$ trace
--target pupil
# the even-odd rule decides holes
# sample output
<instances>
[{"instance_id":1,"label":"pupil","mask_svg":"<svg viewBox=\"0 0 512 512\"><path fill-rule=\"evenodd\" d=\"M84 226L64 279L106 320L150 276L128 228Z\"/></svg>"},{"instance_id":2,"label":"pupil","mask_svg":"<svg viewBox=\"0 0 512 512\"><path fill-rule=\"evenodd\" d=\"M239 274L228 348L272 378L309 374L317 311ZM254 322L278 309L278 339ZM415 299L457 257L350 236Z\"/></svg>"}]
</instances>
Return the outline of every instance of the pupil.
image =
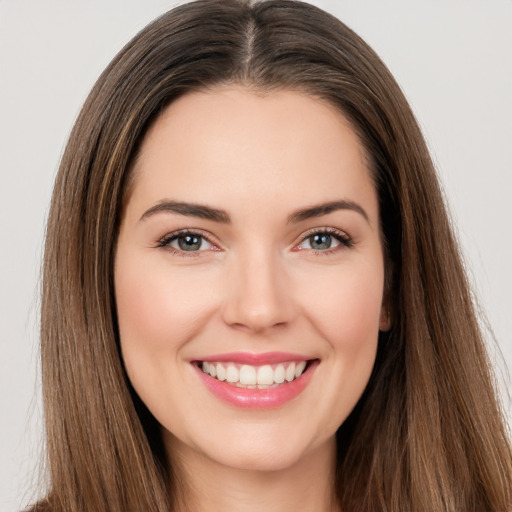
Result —
<instances>
[{"instance_id":1,"label":"pupil","mask_svg":"<svg viewBox=\"0 0 512 512\"><path fill-rule=\"evenodd\" d=\"M310 237L310 244L312 248L318 250L322 250L330 248L332 239L330 235L326 234L316 234Z\"/></svg>"},{"instance_id":2,"label":"pupil","mask_svg":"<svg viewBox=\"0 0 512 512\"><path fill-rule=\"evenodd\" d=\"M180 248L185 251L191 251L198 250L201 245L201 238L196 236L186 235L178 238L178 244Z\"/></svg>"}]
</instances>

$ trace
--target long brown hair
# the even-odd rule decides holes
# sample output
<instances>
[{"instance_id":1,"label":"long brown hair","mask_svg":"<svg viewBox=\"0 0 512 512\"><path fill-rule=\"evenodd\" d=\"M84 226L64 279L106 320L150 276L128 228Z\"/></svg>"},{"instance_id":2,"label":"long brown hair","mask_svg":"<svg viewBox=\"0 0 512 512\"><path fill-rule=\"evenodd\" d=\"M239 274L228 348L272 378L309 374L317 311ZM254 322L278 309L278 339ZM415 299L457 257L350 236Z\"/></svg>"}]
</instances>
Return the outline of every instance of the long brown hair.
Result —
<instances>
[{"instance_id":1,"label":"long brown hair","mask_svg":"<svg viewBox=\"0 0 512 512\"><path fill-rule=\"evenodd\" d=\"M315 7L290 0L275 0L252 3L241 0L200 0L176 8L150 24L119 53L98 80L79 115L66 148L55 185L48 225L44 264L41 335L44 397L50 493L35 509L65 512L106 511L166 511L175 509L179 482L163 449L155 421L130 387L120 357L113 282L113 265L117 233L132 164L148 127L169 103L187 92L233 82L258 90L290 89L302 91L331 102L351 122L367 152L370 170L379 194L382 230L387 254L387 302L394 323L391 331L380 334L377 358L371 379L358 405L337 433L337 494L342 511L487 511L504 512L512 508L512 456L493 386L492 374L468 285L432 163L415 119L397 83L379 58L358 36L337 19Z\"/></svg>"}]
</instances>

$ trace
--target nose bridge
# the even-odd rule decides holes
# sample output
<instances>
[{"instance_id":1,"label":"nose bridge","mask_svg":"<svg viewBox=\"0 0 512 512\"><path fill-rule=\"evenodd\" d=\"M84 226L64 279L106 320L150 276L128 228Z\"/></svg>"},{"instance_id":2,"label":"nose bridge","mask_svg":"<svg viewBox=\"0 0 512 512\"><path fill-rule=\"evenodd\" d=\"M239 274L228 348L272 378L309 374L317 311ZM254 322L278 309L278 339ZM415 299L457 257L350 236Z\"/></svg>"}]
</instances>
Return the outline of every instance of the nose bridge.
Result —
<instances>
[{"instance_id":1,"label":"nose bridge","mask_svg":"<svg viewBox=\"0 0 512 512\"><path fill-rule=\"evenodd\" d=\"M256 247L246 247L234 258L230 284L224 309L225 321L230 325L248 330L252 332L260 332L272 327L285 324L291 320L292 312L292 302L286 282L287 278L282 259L277 252L268 246L264 247L260 246Z\"/></svg>"}]
</instances>

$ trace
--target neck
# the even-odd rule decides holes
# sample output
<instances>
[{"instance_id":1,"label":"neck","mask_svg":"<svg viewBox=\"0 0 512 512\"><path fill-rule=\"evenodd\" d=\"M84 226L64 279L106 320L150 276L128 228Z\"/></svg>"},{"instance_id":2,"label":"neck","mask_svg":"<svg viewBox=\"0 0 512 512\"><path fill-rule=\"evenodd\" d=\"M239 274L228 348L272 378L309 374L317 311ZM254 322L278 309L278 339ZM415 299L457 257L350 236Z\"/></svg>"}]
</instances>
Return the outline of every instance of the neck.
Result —
<instances>
[{"instance_id":1,"label":"neck","mask_svg":"<svg viewBox=\"0 0 512 512\"><path fill-rule=\"evenodd\" d=\"M335 440L333 439L303 456L300 460L288 467L274 470L257 470L226 466L192 450L175 439L170 442L174 472L179 478L179 487L183 490L177 498L181 502L180 511L209 512L233 511L242 512L288 512L292 510L323 512L334 512L338 510L335 499L334 477L335 467Z\"/></svg>"}]
</instances>

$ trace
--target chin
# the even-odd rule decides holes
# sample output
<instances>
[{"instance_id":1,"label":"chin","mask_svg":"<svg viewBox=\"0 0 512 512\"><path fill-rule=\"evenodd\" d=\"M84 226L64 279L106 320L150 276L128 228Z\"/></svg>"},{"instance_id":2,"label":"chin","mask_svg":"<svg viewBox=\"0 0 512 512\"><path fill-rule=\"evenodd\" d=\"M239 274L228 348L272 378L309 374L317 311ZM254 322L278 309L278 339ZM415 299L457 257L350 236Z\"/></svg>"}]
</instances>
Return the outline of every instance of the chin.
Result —
<instances>
[{"instance_id":1,"label":"chin","mask_svg":"<svg viewBox=\"0 0 512 512\"><path fill-rule=\"evenodd\" d=\"M215 441L209 442L207 446L196 446L197 452L201 452L213 462L229 468L249 471L270 472L282 471L304 464L308 464L313 456L332 457L335 452L335 444L334 435L309 436L295 428L277 428L278 425L267 426L263 430L259 424L254 428L250 428L246 425L240 425L239 432L228 431L215 437Z\"/></svg>"},{"instance_id":2,"label":"chin","mask_svg":"<svg viewBox=\"0 0 512 512\"><path fill-rule=\"evenodd\" d=\"M299 461L303 459L304 454L296 450L283 450L275 446L268 446L263 444L257 445L256 444L250 449L232 446L230 453L218 454L212 454L211 457L215 462L234 469L249 471L264 472L273 472L287 470L298 464Z\"/></svg>"}]
</instances>

